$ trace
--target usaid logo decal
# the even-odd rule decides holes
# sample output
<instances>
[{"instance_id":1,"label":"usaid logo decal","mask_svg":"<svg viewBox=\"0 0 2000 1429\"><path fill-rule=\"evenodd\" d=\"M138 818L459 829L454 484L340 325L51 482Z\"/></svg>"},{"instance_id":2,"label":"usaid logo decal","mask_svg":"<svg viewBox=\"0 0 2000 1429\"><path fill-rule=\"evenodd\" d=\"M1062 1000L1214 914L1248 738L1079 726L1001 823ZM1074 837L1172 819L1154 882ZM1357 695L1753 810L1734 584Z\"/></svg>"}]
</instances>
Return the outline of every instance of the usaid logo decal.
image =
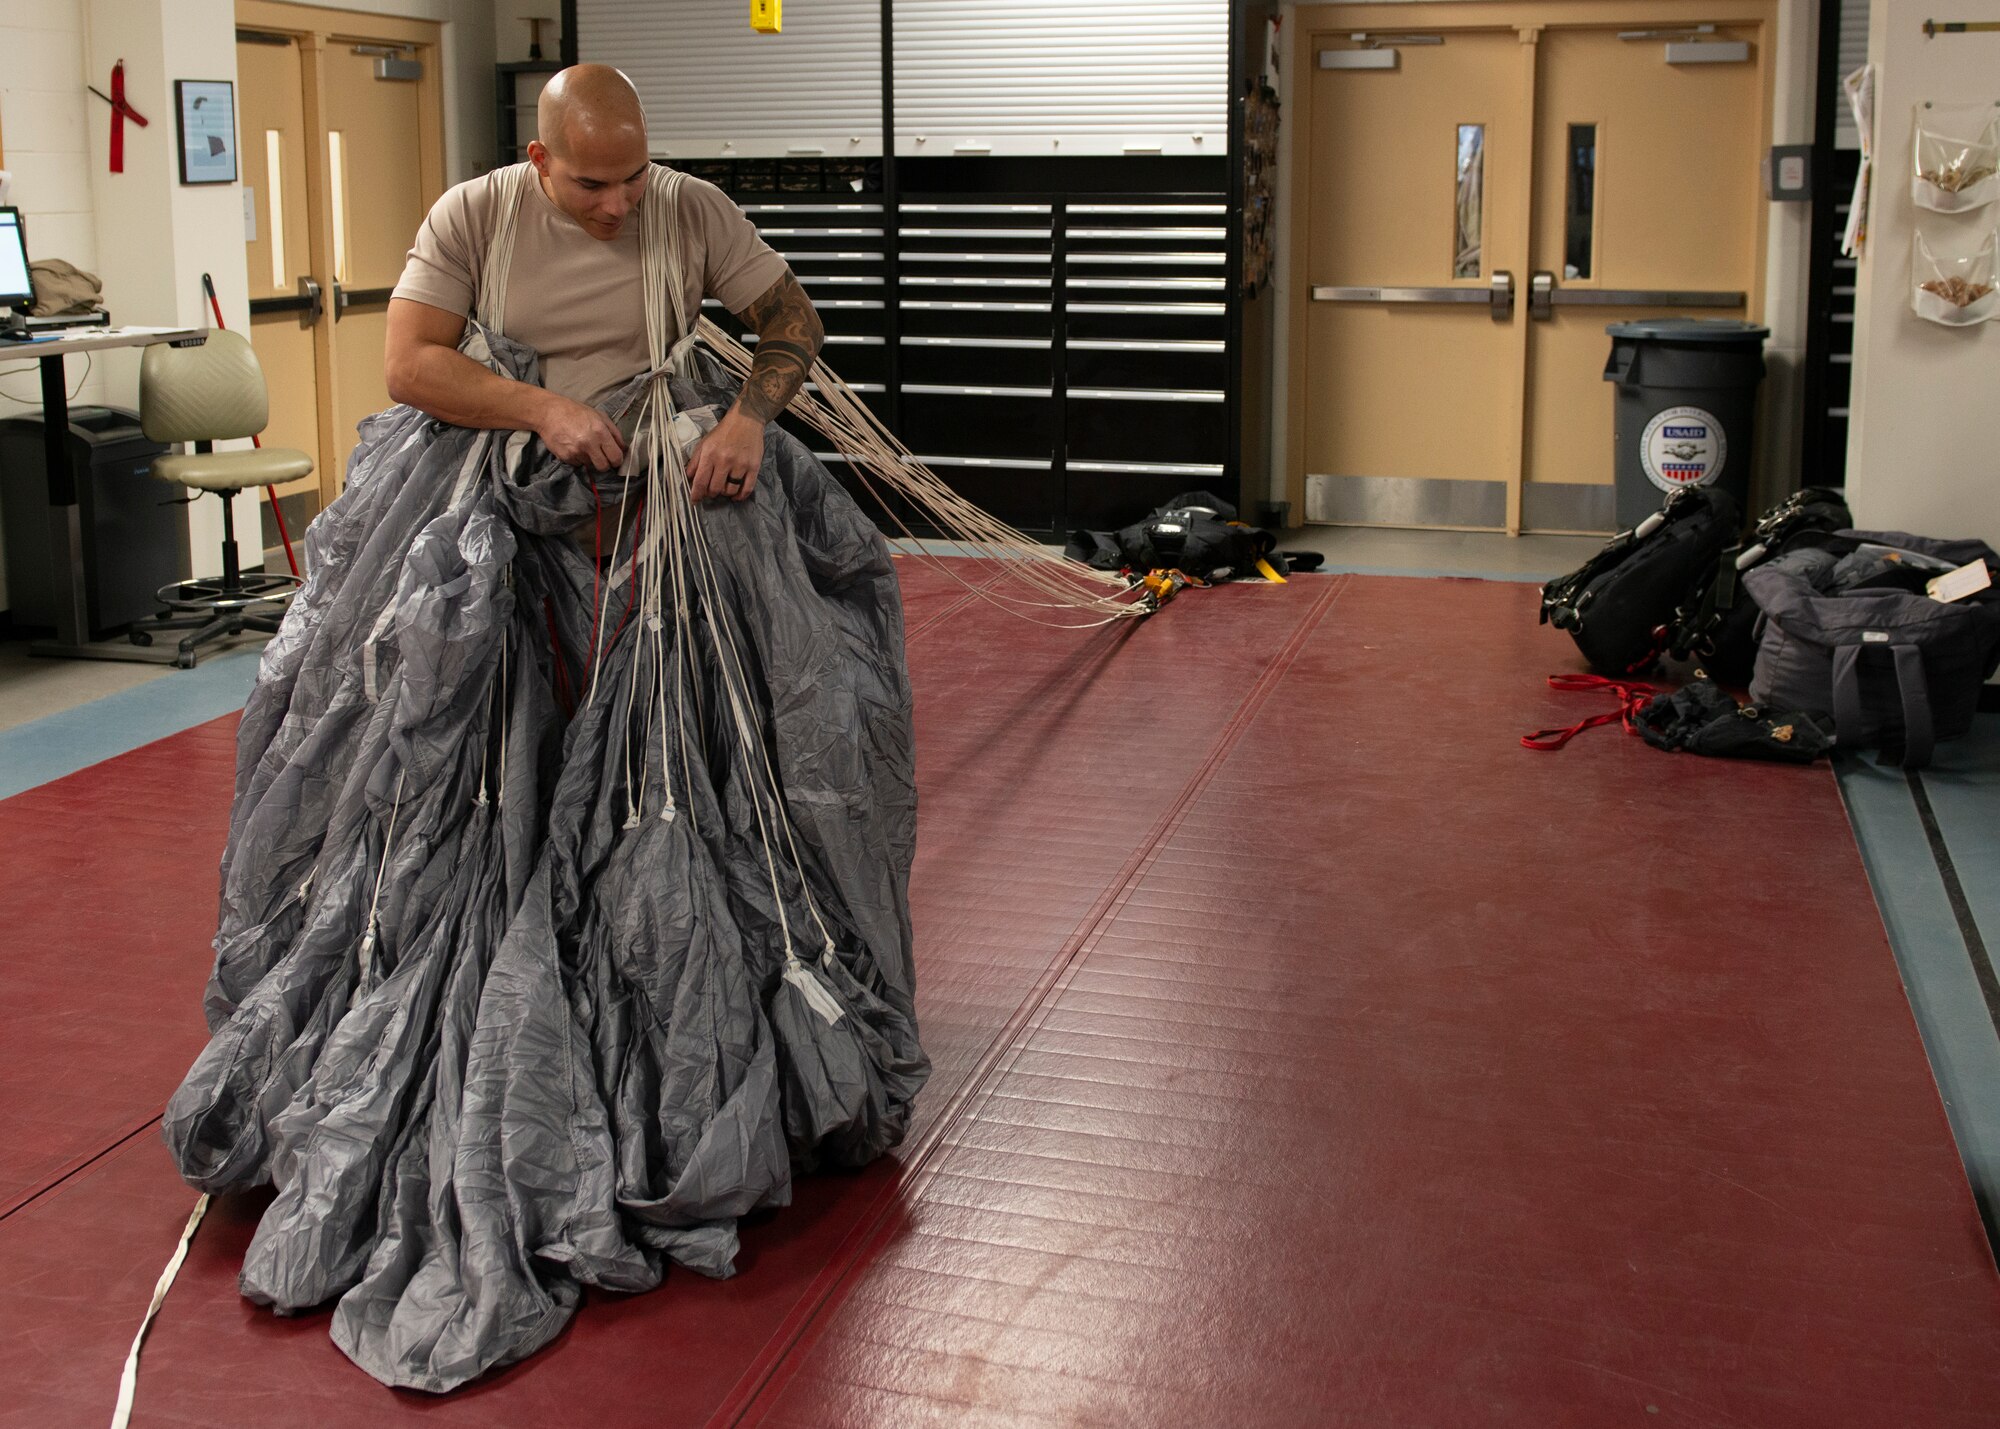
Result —
<instances>
[{"instance_id":1,"label":"usaid logo decal","mask_svg":"<svg viewBox=\"0 0 2000 1429\"><path fill-rule=\"evenodd\" d=\"M1712 414L1700 408L1683 406L1660 411L1647 425L1641 441L1642 462L1648 479L1659 489L1670 492L1686 487L1710 484L1719 478L1725 466L1727 443L1721 424Z\"/></svg>"}]
</instances>

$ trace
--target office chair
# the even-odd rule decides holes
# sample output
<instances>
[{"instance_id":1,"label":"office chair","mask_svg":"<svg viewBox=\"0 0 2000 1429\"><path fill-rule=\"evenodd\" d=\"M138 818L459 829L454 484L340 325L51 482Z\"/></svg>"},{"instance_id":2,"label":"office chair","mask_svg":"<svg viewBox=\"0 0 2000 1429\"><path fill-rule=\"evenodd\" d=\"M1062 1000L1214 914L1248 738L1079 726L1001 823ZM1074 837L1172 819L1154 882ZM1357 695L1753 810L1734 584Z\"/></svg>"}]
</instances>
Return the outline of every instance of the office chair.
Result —
<instances>
[{"instance_id":1,"label":"office chair","mask_svg":"<svg viewBox=\"0 0 2000 1429\"><path fill-rule=\"evenodd\" d=\"M156 633L189 630L179 642L177 665L192 669L198 646L249 630L275 634L285 608L302 582L295 576L240 572L231 499L244 488L272 486L310 474L315 463L307 453L281 447L214 452L215 441L252 436L268 425L268 391L251 343L241 334L215 328L199 346L152 345L144 351L140 379L140 423L147 437L163 443L189 443L191 450L156 456L150 469L155 477L194 491L215 493L223 502L222 576L169 584L156 593L164 614L132 624L132 643L150 646Z\"/></svg>"}]
</instances>

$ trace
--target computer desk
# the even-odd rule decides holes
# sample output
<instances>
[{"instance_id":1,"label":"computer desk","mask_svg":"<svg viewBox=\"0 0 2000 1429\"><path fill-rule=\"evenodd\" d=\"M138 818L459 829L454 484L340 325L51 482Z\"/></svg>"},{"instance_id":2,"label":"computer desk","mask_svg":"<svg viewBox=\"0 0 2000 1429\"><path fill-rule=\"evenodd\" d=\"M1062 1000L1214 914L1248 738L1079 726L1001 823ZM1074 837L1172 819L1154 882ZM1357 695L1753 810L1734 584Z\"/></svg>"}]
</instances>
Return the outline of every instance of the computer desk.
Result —
<instances>
[{"instance_id":1,"label":"computer desk","mask_svg":"<svg viewBox=\"0 0 2000 1429\"><path fill-rule=\"evenodd\" d=\"M173 663L178 651L171 645L154 650L124 641L91 642L85 572L83 567L80 514L73 468L70 462L65 358L70 355L123 347L142 347L164 342L179 346L199 345L206 340L206 329L126 327L79 330L75 336L42 336L23 341L0 342L0 362L30 357L39 360L51 537L56 633L54 639L32 642L31 652L42 656L103 659L149 663Z\"/></svg>"}]
</instances>

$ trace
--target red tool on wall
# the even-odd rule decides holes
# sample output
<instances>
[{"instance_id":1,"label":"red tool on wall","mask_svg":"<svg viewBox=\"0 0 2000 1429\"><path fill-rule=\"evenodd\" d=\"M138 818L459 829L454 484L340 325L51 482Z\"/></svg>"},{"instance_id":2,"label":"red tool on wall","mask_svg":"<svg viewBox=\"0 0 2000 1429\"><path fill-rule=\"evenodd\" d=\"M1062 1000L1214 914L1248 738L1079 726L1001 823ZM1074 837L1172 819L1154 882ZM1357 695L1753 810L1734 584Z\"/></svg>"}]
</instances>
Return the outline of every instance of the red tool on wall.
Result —
<instances>
[{"instance_id":1,"label":"red tool on wall","mask_svg":"<svg viewBox=\"0 0 2000 1429\"><path fill-rule=\"evenodd\" d=\"M281 538L292 575L298 577L300 572L289 537L284 518L273 488L266 485L264 489L269 500L272 515ZM202 286L211 306L216 327L220 330L226 330L218 298L211 275L205 272L202 276ZM253 434L251 439L254 446L261 448L261 438Z\"/></svg>"},{"instance_id":2,"label":"red tool on wall","mask_svg":"<svg viewBox=\"0 0 2000 1429\"><path fill-rule=\"evenodd\" d=\"M109 104L112 109L109 144L109 170L113 173L123 173L124 140L123 123L128 118L141 127L146 127L149 121L128 102L125 95L125 82L123 60L114 63L111 79L111 93L107 95L92 86L87 86L92 93Z\"/></svg>"}]
</instances>

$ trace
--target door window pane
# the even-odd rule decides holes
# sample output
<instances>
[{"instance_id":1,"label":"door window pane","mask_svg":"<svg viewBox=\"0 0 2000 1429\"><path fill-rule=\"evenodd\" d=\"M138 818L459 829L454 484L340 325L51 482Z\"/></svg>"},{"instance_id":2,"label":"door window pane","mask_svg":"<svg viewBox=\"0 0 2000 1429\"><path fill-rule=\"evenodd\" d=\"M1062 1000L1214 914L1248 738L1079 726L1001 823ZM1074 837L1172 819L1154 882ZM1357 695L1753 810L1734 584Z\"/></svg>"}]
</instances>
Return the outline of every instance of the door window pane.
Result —
<instances>
[{"instance_id":1,"label":"door window pane","mask_svg":"<svg viewBox=\"0 0 2000 1429\"><path fill-rule=\"evenodd\" d=\"M1592 275L1595 173L1597 140L1595 124L1571 124L1568 130L1566 219L1565 224L1564 275L1565 279L1589 279Z\"/></svg>"},{"instance_id":2,"label":"door window pane","mask_svg":"<svg viewBox=\"0 0 2000 1429\"><path fill-rule=\"evenodd\" d=\"M268 216L273 290L283 291L289 287L284 238L284 206L281 132L268 128L265 132L266 146Z\"/></svg>"},{"instance_id":3,"label":"door window pane","mask_svg":"<svg viewBox=\"0 0 2000 1429\"><path fill-rule=\"evenodd\" d=\"M1458 125L1456 152L1455 237L1452 274L1453 278L1478 278L1482 267L1483 153L1484 126L1476 124Z\"/></svg>"},{"instance_id":4,"label":"door window pane","mask_svg":"<svg viewBox=\"0 0 2000 1429\"><path fill-rule=\"evenodd\" d=\"M347 255L347 191L344 138L341 131L331 130L328 135L331 209L330 219L334 253L334 281L344 283L348 280Z\"/></svg>"}]
</instances>

